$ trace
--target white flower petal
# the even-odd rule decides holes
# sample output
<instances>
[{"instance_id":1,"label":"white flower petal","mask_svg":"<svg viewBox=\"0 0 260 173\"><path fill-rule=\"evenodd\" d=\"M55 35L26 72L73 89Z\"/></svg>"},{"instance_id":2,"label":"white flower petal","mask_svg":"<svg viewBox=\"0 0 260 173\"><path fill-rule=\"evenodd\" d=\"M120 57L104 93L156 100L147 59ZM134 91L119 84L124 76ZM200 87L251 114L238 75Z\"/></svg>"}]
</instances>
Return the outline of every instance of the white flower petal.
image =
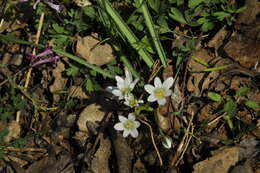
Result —
<instances>
[{"instance_id":1,"label":"white flower petal","mask_svg":"<svg viewBox=\"0 0 260 173\"><path fill-rule=\"evenodd\" d=\"M124 129L123 123L120 122L114 125L114 129L115 129L119 131L123 131Z\"/></svg>"},{"instance_id":2,"label":"white flower petal","mask_svg":"<svg viewBox=\"0 0 260 173\"><path fill-rule=\"evenodd\" d=\"M134 121L136 117L135 116L133 113L129 113L128 115L128 119L131 120L133 120Z\"/></svg>"},{"instance_id":3,"label":"white flower petal","mask_svg":"<svg viewBox=\"0 0 260 173\"><path fill-rule=\"evenodd\" d=\"M132 106L130 105L128 100L126 100L125 102L124 100L124 104L127 106L131 106L130 107Z\"/></svg>"},{"instance_id":4,"label":"white flower petal","mask_svg":"<svg viewBox=\"0 0 260 173\"><path fill-rule=\"evenodd\" d=\"M123 78L119 76L115 76L115 78L117 82L118 83L123 84L124 83L124 79Z\"/></svg>"},{"instance_id":5,"label":"white flower petal","mask_svg":"<svg viewBox=\"0 0 260 173\"><path fill-rule=\"evenodd\" d=\"M157 100L158 104L160 105L164 105L166 103L166 99L164 98L162 99Z\"/></svg>"},{"instance_id":6,"label":"white flower petal","mask_svg":"<svg viewBox=\"0 0 260 173\"><path fill-rule=\"evenodd\" d=\"M118 89L114 89L113 91L112 89L112 94L114 94L116 96L121 97L119 98L123 97L122 92Z\"/></svg>"},{"instance_id":7,"label":"white flower petal","mask_svg":"<svg viewBox=\"0 0 260 173\"><path fill-rule=\"evenodd\" d=\"M40 0L38 0L34 3L33 8L34 9L36 9L36 7L40 2Z\"/></svg>"},{"instance_id":8,"label":"white flower petal","mask_svg":"<svg viewBox=\"0 0 260 173\"><path fill-rule=\"evenodd\" d=\"M162 143L163 145L166 149L170 149L172 146L173 141L172 140L170 137L166 136L165 138L164 136L164 141Z\"/></svg>"},{"instance_id":9,"label":"white flower petal","mask_svg":"<svg viewBox=\"0 0 260 173\"><path fill-rule=\"evenodd\" d=\"M132 80L132 75L128 69L126 67L125 69L125 73L126 77L125 81L129 82L127 83L130 84L131 83L133 79Z\"/></svg>"},{"instance_id":10,"label":"white flower petal","mask_svg":"<svg viewBox=\"0 0 260 173\"><path fill-rule=\"evenodd\" d=\"M123 131L123 137L127 137L130 133L133 138L137 137L138 136L138 132L137 129L140 125L140 122L139 121L135 121L135 117L134 113L129 113L128 116L128 118L125 117L120 115L118 116L120 121L120 122L114 125L114 127L116 130ZM129 124L129 126L124 124L127 120Z\"/></svg>"},{"instance_id":11,"label":"white flower petal","mask_svg":"<svg viewBox=\"0 0 260 173\"><path fill-rule=\"evenodd\" d=\"M150 102L153 102L157 100L153 94L149 96L147 100Z\"/></svg>"},{"instance_id":12,"label":"white flower petal","mask_svg":"<svg viewBox=\"0 0 260 173\"><path fill-rule=\"evenodd\" d=\"M144 103L144 101L142 100L138 100L138 103Z\"/></svg>"},{"instance_id":13,"label":"white flower petal","mask_svg":"<svg viewBox=\"0 0 260 173\"><path fill-rule=\"evenodd\" d=\"M138 121L133 122L135 123L135 127L138 128L140 126L140 122Z\"/></svg>"},{"instance_id":14,"label":"white flower petal","mask_svg":"<svg viewBox=\"0 0 260 173\"><path fill-rule=\"evenodd\" d=\"M60 12L62 10L62 6L54 4L51 2L47 0L45 0L43 1L47 4L52 8L58 12Z\"/></svg>"},{"instance_id":15,"label":"white flower petal","mask_svg":"<svg viewBox=\"0 0 260 173\"><path fill-rule=\"evenodd\" d=\"M163 83L163 87L166 91L167 90L172 87L174 81L173 77L170 77L166 79Z\"/></svg>"},{"instance_id":16,"label":"white flower petal","mask_svg":"<svg viewBox=\"0 0 260 173\"><path fill-rule=\"evenodd\" d=\"M125 80L122 78L118 76L115 77L117 81L117 88L121 90L122 89L128 87L125 83Z\"/></svg>"},{"instance_id":17,"label":"white flower petal","mask_svg":"<svg viewBox=\"0 0 260 173\"><path fill-rule=\"evenodd\" d=\"M127 137L131 132L132 131L124 130L123 133L123 137Z\"/></svg>"},{"instance_id":18,"label":"white flower petal","mask_svg":"<svg viewBox=\"0 0 260 173\"><path fill-rule=\"evenodd\" d=\"M144 88L148 93L153 94L153 93L155 89L155 87L149 84L146 84L144 87Z\"/></svg>"},{"instance_id":19,"label":"white flower petal","mask_svg":"<svg viewBox=\"0 0 260 173\"><path fill-rule=\"evenodd\" d=\"M170 96L172 93L172 91L170 90L166 90L166 92L165 96Z\"/></svg>"},{"instance_id":20,"label":"white flower petal","mask_svg":"<svg viewBox=\"0 0 260 173\"><path fill-rule=\"evenodd\" d=\"M137 130L138 129L135 129L131 131L131 136L135 138L138 137L138 133L139 134Z\"/></svg>"},{"instance_id":21,"label":"white flower petal","mask_svg":"<svg viewBox=\"0 0 260 173\"><path fill-rule=\"evenodd\" d=\"M130 87L132 91L133 89L139 80L140 79L136 79L129 85L129 89Z\"/></svg>"},{"instance_id":22,"label":"white flower petal","mask_svg":"<svg viewBox=\"0 0 260 173\"><path fill-rule=\"evenodd\" d=\"M119 115L118 117L121 123L122 122L123 123L128 120L126 117Z\"/></svg>"},{"instance_id":23,"label":"white flower petal","mask_svg":"<svg viewBox=\"0 0 260 173\"><path fill-rule=\"evenodd\" d=\"M155 77L154 82L155 89L156 88L161 88L162 87L162 83L159 77Z\"/></svg>"},{"instance_id":24,"label":"white flower petal","mask_svg":"<svg viewBox=\"0 0 260 173\"><path fill-rule=\"evenodd\" d=\"M113 90L117 89L117 88L112 86L108 86L106 89L106 91L110 92L111 94Z\"/></svg>"}]
</instances>

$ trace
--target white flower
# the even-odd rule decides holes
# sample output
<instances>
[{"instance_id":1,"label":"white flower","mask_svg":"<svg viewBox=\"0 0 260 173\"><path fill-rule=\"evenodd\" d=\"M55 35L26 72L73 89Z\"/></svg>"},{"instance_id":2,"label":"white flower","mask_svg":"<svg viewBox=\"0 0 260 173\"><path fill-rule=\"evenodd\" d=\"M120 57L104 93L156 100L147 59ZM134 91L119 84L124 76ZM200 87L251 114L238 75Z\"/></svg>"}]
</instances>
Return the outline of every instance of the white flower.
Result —
<instances>
[{"instance_id":1,"label":"white flower","mask_svg":"<svg viewBox=\"0 0 260 173\"><path fill-rule=\"evenodd\" d=\"M119 118L120 122L114 125L114 128L119 131L123 131L123 137L127 137L129 134L133 137L136 138L138 136L138 132L137 129L140 125L141 124L137 121L135 121L135 115L132 113L130 113L127 118L123 116L119 115Z\"/></svg>"},{"instance_id":2,"label":"white flower","mask_svg":"<svg viewBox=\"0 0 260 173\"><path fill-rule=\"evenodd\" d=\"M134 95L130 93L125 96L125 100L124 104L132 108L135 107L139 106L139 103L143 103L143 100L137 100L134 96Z\"/></svg>"},{"instance_id":3,"label":"white flower","mask_svg":"<svg viewBox=\"0 0 260 173\"><path fill-rule=\"evenodd\" d=\"M144 87L145 89L150 95L147 100L150 102L152 102L157 101L159 105L164 105L166 102L166 97L171 95L172 93L173 92L169 89L172 87L174 81L172 77L167 78L163 83L161 81L159 77L156 77L154 80L154 86L150 85L151 84L146 84Z\"/></svg>"},{"instance_id":4,"label":"white flower","mask_svg":"<svg viewBox=\"0 0 260 173\"><path fill-rule=\"evenodd\" d=\"M164 139L163 143L162 141L163 146L167 149L170 149L171 148L173 143L172 139L168 136L165 136Z\"/></svg>"},{"instance_id":5,"label":"white flower","mask_svg":"<svg viewBox=\"0 0 260 173\"><path fill-rule=\"evenodd\" d=\"M135 79L133 82L132 74L127 70L129 69L125 68L125 76L126 76L124 80L123 78L119 76L115 76L115 78L117 82L117 87L111 87L111 86L106 89L114 94L114 95L119 97L119 100L121 100L132 91L139 79Z\"/></svg>"}]
</instances>

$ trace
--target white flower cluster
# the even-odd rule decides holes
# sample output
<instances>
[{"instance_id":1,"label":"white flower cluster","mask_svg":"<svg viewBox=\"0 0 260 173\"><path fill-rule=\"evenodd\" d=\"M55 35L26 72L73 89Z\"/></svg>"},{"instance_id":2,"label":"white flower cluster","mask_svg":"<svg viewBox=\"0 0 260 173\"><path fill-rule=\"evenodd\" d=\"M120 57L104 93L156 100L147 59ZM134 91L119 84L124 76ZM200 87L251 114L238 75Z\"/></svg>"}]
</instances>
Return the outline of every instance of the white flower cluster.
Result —
<instances>
[{"instance_id":1,"label":"white flower cluster","mask_svg":"<svg viewBox=\"0 0 260 173\"><path fill-rule=\"evenodd\" d=\"M124 104L132 108L140 106L138 105L144 102L142 101L144 100L138 100L132 93L132 91L139 80L140 79L136 79L133 81L132 75L129 70L125 68L125 78L118 76L115 77L117 84L118 85L115 87L110 86L106 89L118 97L119 100L124 100ZM162 83L159 77L154 78L154 86L147 84L143 87L150 95L146 101L153 102L157 101L159 105L164 105L166 102L166 97L170 96L173 92L169 89L172 87L174 81L172 77L168 78ZM126 119L124 116L119 115L119 120L120 122L114 125L114 128L119 131L123 131L123 136L126 137L130 134L131 136L135 138L139 135L137 129L140 125L140 123L134 119L136 118L134 113L130 113Z\"/></svg>"},{"instance_id":2,"label":"white flower cluster","mask_svg":"<svg viewBox=\"0 0 260 173\"><path fill-rule=\"evenodd\" d=\"M133 82L133 78L132 75L129 70L125 68L125 79L119 76L116 76L115 78L117 82L117 87L114 87L110 86L106 89L111 92L116 96L117 96L119 100L125 100L124 104L131 107L131 108L134 107L139 106L139 103L143 103L143 100L137 100L131 92L134 88L136 84L139 80L140 79L135 79Z\"/></svg>"},{"instance_id":3,"label":"white flower cluster","mask_svg":"<svg viewBox=\"0 0 260 173\"><path fill-rule=\"evenodd\" d=\"M123 131L123 137L127 137L130 133L132 137L136 138L138 136L138 132L137 129L140 125L140 122L136 121L135 120L135 115L132 113L131 112L128 116L128 118L126 118L123 116L119 115L119 118L120 122L114 125L114 128L119 131Z\"/></svg>"}]
</instances>

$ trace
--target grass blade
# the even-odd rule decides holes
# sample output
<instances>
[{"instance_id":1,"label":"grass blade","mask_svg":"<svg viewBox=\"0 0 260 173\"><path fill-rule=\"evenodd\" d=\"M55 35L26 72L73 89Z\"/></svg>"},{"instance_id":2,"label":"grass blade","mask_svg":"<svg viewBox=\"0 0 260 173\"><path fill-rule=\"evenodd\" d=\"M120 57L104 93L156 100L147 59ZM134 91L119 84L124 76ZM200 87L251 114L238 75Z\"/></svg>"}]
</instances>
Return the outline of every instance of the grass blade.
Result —
<instances>
[{"instance_id":1,"label":"grass blade","mask_svg":"<svg viewBox=\"0 0 260 173\"><path fill-rule=\"evenodd\" d=\"M149 32L151 36L156 49L157 53L158 54L164 68L168 66L167 61L165 53L160 41L159 36L154 27L154 22L153 24L152 18L150 14L146 4L145 1L141 0L140 0L141 4L141 8L145 19L145 22L148 28Z\"/></svg>"},{"instance_id":2,"label":"grass blade","mask_svg":"<svg viewBox=\"0 0 260 173\"><path fill-rule=\"evenodd\" d=\"M112 6L110 2L107 0L98 0L99 5L104 8L107 13L112 19L115 23L124 36L126 37L128 41L131 45L132 46L137 43L139 42L139 40L128 26L117 12ZM137 50L137 51L140 56L145 62L149 68L151 68L154 62L154 61L151 56L147 53L145 49L141 48Z\"/></svg>"},{"instance_id":3,"label":"grass blade","mask_svg":"<svg viewBox=\"0 0 260 173\"><path fill-rule=\"evenodd\" d=\"M115 46L113 46L116 51L120 52L121 56L120 55L120 59L129 70L134 77L140 79L140 75L139 74L134 68L130 62L127 58L126 56L122 55L121 51L122 52L119 47L120 46L113 45Z\"/></svg>"}]
</instances>

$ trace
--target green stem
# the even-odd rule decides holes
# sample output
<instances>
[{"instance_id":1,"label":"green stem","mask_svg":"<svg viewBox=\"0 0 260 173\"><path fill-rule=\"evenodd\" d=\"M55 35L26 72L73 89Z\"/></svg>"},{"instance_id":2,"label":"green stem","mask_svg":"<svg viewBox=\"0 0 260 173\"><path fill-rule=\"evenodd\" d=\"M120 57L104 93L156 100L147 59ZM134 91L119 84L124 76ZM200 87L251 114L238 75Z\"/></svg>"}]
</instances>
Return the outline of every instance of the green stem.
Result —
<instances>
[{"instance_id":1,"label":"green stem","mask_svg":"<svg viewBox=\"0 0 260 173\"><path fill-rule=\"evenodd\" d=\"M119 46L118 46L114 44L114 46L113 46L115 50L121 54L122 54L120 57L121 60L124 64L129 70L133 75L134 77L140 79L140 75L138 73L134 68L132 64L130 62L126 56L124 56Z\"/></svg>"},{"instance_id":2,"label":"green stem","mask_svg":"<svg viewBox=\"0 0 260 173\"><path fill-rule=\"evenodd\" d=\"M231 119L230 118L226 118L226 120L228 124L228 125L232 131L233 128L233 124Z\"/></svg>"}]
</instances>

